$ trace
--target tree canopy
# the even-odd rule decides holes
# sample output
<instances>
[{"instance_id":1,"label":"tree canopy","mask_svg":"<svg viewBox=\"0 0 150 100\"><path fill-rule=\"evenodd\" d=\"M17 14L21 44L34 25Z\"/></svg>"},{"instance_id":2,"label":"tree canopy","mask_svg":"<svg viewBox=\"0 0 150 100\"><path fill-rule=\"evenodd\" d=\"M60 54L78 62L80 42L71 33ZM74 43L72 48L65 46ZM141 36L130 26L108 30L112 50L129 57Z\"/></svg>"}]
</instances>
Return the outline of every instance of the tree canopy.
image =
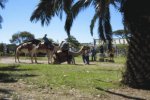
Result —
<instances>
[{"instance_id":1,"label":"tree canopy","mask_svg":"<svg viewBox=\"0 0 150 100\"><path fill-rule=\"evenodd\" d=\"M34 39L34 35L29 32L23 31L25 32L20 32L13 34L11 39L10 40L11 43L20 44L27 41Z\"/></svg>"},{"instance_id":2,"label":"tree canopy","mask_svg":"<svg viewBox=\"0 0 150 100\"><path fill-rule=\"evenodd\" d=\"M78 48L80 45L79 41L73 36L71 36L65 39L65 40L71 44L71 46L76 47L74 48Z\"/></svg>"},{"instance_id":3,"label":"tree canopy","mask_svg":"<svg viewBox=\"0 0 150 100\"><path fill-rule=\"evenodd\" d=\"M130 31L126 31L122 29L114 31L113 30L113 35L114 35L120 38L126 39L129 44L129 38L131 37L131 33L128 32Z\"/></svg>"}]
</instances>

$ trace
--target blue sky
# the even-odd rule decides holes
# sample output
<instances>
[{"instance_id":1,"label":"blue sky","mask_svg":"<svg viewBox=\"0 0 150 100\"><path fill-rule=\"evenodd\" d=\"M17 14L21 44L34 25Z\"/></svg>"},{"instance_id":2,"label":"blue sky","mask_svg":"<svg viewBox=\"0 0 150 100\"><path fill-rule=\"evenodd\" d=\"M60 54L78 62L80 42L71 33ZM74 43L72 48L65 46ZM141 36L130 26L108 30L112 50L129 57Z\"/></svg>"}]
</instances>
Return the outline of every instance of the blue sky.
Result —
<instances>
[{"instance_id":1,"label":"blue sky","mask_svg":"<svg viewBox=\"0 0 150 100\"><path fill-rule=\"evenodd\" d=\"M44 34L48 34L48 38L52 38L54 41L58 41L60 42L66 38L67 38L66 31L65 33L64 26L65 19L65 15L64 13L63 18L61 21L57 16L53 18L48 26L46 26L42 27L40 21L36 23L34 23L30 22L30 17L32 14L32 13L36 7L40 0L9 0L7 1L5 9L1 10L1 14L3 18L2 29L0 29L0 43L10 43L9 41L14 33L25 31L27 31L33 34L34 34L35 38L40 38L44 36ZM94 31L94 36L92 37L90 34L90 28L89 30L90 23L94 13L94 11L91 6L90 8L86 9L79 14L75 20L71 30L71 35L73 35L78 41L82 43L86 43L93 42L93 38L97 38L98 38L97 34L97 25L95 26ZM111 22L113 31L119 29L123 29L122 21L122 17L120 13L112 7L111 8Z\"/></svg>"}]
</instances>

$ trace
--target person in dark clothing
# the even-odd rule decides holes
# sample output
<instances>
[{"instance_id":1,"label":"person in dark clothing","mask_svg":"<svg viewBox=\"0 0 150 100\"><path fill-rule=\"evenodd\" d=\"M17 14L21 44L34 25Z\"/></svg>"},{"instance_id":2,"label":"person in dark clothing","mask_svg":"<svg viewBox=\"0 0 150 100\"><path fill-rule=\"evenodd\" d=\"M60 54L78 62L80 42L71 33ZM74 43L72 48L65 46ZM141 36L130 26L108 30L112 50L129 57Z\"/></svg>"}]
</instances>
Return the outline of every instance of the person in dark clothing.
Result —
<instances>
[{"instance_id":1,"label":"person in dark clothing","mask_svg":"<svg viewBox=\"0 0 150 100\"><path fill-rule=\"evenodd\" d=\"M89 52L86 48L84 51L83 49L82 57L84 64L89 64Z\"/></svg>"},{"instance_id":2,"label":"person in dark clothing","mask_svg":"<svg viewBox=\"0 0 150 100\"><path fill-rule=\"evenodd\" d=\"M45 44L48 48L52 48L52 42L48 40L50 39L47 38L47 34L45 34L45 36L43 38Z\"/></svg>"},{"instance_id":3,"label":"person in dark clothing","mask_svg":"<svg viewBox=\"0 0 150 100\"><path fill-rule=\"evenodd\" d=\"M100 47L100 57L99 61L102 61L103 63L104 59L104 55L105 57L104 52L104 48L102 44Z\"/></svg>"},{"instance_id":4,"label":"person in dark clothing","mask_svg":"<svg viewBox=\"0 0 150 100\"><path fill-rule=\"evenodd\" d=\"M92 53L91 57L91 61L96 61L96 50L93 45L91 52Z\"/></svg>"},{"instance_id":5,"label":"person in dark clothing","mask_svg":"<svg viewBox=\"0 0 150 100\"><path fill-rule=\"evenodd\" d=\"M102 44L100 47L100 53L103 54L104 52L104 48Z\"/></svg>"}]
</instances>

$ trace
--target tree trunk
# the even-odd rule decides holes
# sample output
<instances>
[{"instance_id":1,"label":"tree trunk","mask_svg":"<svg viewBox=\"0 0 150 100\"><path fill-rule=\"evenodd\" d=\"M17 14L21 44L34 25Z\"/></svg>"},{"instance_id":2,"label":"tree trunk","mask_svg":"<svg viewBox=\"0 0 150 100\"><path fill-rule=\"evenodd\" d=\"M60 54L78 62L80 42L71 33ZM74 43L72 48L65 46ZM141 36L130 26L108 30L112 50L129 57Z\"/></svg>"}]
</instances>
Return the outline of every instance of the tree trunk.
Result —
<instances>
[{"instance_id":1,"label":"tree trunk","mask_svg":"<svg viewBox=\"0 0 150 100\"><path fill-rule=\"evenodd\" d=\"M139 88L143 88L150 89L150 16L148 8L145 7L148 7L147 2L145 2L143 1L144 4L139 4L142 3L142 2L134 0L126 0L126 1L124 4L123 10L124 16L124 20L128 28L131 32L131 36L129 44L128 54L127 58L125 74L124 72L123 77L123 83L132 87ZM145 5L144 9L140 7L140 5ZM133 3L134 1L135 5L133 7Z\"/></svg>"}]
</instances>

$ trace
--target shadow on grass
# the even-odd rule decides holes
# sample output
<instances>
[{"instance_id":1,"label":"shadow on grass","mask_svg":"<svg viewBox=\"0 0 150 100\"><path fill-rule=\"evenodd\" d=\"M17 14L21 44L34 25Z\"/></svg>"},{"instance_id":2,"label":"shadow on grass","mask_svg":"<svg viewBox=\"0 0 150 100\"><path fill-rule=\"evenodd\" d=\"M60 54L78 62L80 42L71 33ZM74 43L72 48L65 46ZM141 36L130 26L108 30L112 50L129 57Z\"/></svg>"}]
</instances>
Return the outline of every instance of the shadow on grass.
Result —
<instances>
[{"instance_id":1,"label":"shadow on grass","mask_svg":"<svg viewBox=\"0 0 150 100\"><path fill-rule=\"evenodd\" d=\"M35 77L39 75L29 74L20 74L22 73L16 74L15 71L23 71L36 70L34 69L19 69L19 65L11 65L13 66L0 67L0 72L1 70L0 75L0 82L7 83L12 83L16 82L20 79L21 79L29 77Z\"/></svg>"},{"instance_id":2,"label":"shadow on grass","mask_svg":"<svg viewBox=\"0 0 150 100\"><path fill-rule=\"evenodd\" d=\"M12 83L17 82L17 79L13 78L13 75L11 74L0 73L0 82L7 83Z\"/></svg>"},{"instance_id":3,"label":"shadow on grass","mask_svg":"<svg viewBox=\"0 0 150 100\"><path fill-rule=\"evenodd\" d=\"M1 93L4 94L10 94L14 91L9 89L4 89L0 88L0 95ZM0 98L0 100L1 100L1 99Z\"/></svg>"},{"instance_id":4,"label":"shadow on grass","mask_svg":"<svg viewBox=\"0 0 150 100\"><path fill-rule=\"evenodd\" d=\"M97 81L107 83L112 83L112 81L107 81L99 79L94 79Z\"/></svg>"},{"instance_id":5,"label":"shadow on grass","mask_svg":"<svg viewBox=\"0 0 150 100\"><path fill-rule=\"evenodd\" d=\"M67 64L70 65L80 66L84 66L84 64L80 64L76 63L74 64Z\"/></svg>"},{"instance_id":6,"label":"shadow on grass","mask_svg":"<svg viewBox=\"0 0 150 100\"><path fill-rule=\"evenodd\" d=\"M6 96L11 96L13 91L13 90L8 89L4 89L0 88L0 94L4 95L2 96L0 96L0 100L7 100L9 99L5 96L8 95Z\"/></svg>"},{"instance_id":7,"label":"shadow on grass","mask_svg":"<svg viewBox=\"0 0 150 100\"><path fill-rule=\"evenodd\" d=\"M113 70L115 69L107 69L103 68L105 69L101 68L96 70L101 71L108 71L112 72L115 71L119 72L120 70L119 69Z\"/></svg>"},{"instance_id":8,"label":"shadow on grass","mask_svg":"<svg viewBox=\"0 0 150 100\"><path fill-rule=\"evenodd\" d=\"M29 74L20 74L22 75L16 74L12 74L4 73L0 73L0 82L7 83L12 83L16 82L20 79L26 78L29 77L35 77L39 75Z\"/></svg>"},{"instance_id":9,"label":"shadow on grass","mask_svg":"<svg viewBox=\"0 0 150 100\"><path fill-rule=\"evenodd\" d=\"M24 71L35 70L37 69L19 69L20 65L9 65L11 66L4 67L0 67L0 71Z\"/></svg>"},{"instance_id":10,"label":"shadow on grass","mask_svg":"<svg viewBox=\"0 0 150 100\"><path fill-rule=\"evenodd\" d=\"M129 96L121 93L117 93L107 90L104 89L100 87L96 87L97 90L103 91L110 94L119 96L127 99L138 100L147 100L139 97L137 97Z\"/></svg>"},{"instance_id":11,"label":"shadow on grass","mask_svg":"<svg viewBox=\"0 0 150 100\"><path fill-rule=\"evenodd\" d=\"M97 64L93 64L89 63L91 64L86 64L82 63L84 64L69 64L72 65L82 66L89 65L95 65Z\"/></svg>"}]
</instances>

